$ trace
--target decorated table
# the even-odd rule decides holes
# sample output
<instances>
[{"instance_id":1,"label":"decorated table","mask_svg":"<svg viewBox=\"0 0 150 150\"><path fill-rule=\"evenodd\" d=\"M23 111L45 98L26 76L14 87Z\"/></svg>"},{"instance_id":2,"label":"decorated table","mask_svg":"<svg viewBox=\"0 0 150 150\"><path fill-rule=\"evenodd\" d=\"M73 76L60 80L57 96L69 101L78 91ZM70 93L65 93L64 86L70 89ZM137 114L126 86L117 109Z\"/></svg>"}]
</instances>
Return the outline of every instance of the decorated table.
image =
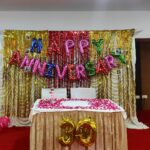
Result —
<instances>
[{"instance_id":1,"label":"decorated table","mask_svg":"<svg viewBox=\"0 0 150 150\"><path fill-rule=\"evenodd\" d=\"M124 121L125 115L124 117L125 112L122 108L110 100L106 99L38 99L33 106L30 114L30 118L32 123L30 133L30 150L127 150L127 138L125 125Z\"/></svg>"}]
</instances>

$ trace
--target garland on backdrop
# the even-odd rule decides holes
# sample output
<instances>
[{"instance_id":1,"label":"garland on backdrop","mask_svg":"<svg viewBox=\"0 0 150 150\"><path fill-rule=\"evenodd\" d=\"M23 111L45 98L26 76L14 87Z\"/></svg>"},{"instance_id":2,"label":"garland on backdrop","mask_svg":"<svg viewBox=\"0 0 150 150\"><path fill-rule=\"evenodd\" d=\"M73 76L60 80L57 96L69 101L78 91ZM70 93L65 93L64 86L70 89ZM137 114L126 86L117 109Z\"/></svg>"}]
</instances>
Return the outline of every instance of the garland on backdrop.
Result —
<instances>
[{"instance_id":1,"label":"garland on backdrop","mask_svg":"<svg viewBox=\"0 0 150 150\"><path fill-rule=\"evenodd\" d=\"M4 33L4 64L3 68L4 72L5 110L6 115L21 117L28 117L32 103L37 99L41 97L41 88L47 87L52 88L67 87L65 88L78 87L95 87L97 90L97 94L98 98L107 98L111 99L124 107L129 117L136 115L135 102L135 86L133 78L132 57L132 38L135 30L86 31L29 31L7 30Z\"/></svg>"},{"instance_id":2,"label":"garland on backdrop","mask_svg":"<svg viewBox=\"0 0 150 150\"><path fill-rule=\"evenodd\" d=\"M32 58L29 61L29 56L27 52L26 54L23 59L22 59L20 55L20 51L16 50L17 51L13 51L13 53L10 59L9 64L12 65L16 65L20 67L21 68L23 68L25 73L30 72L31 72L34 74L39 73L39 75L43 77L52 78L54 77L53 70L55 69L59 78L59 79L63 79L67 72L68 70L68 76L69 80L79 80L84 79L89 76L93 76L97 74L103 74L108 75L109 72L115 67L117 67L115 63L115 59L114 57L118 58L122 63L126 63L126 61L124 56L122 53L120 48L115 51L112 52L112 55L109 55L105 56L102 60L102 58L99 59L97 64L95 66L94 63L88 60L87 59L87 63L83 64L70 64L63 66L62 72L59 70L61 70L59 64L55 64L46 62L40 62L40 59ZM33 53L36 49L36 53L40 53L42 49L42 42L41 37L38 41L34 38L33 37L30 52ZM74 44L73 41L69 40L68 39L65 43L66 50L66 54L69 58L70 56L70 52L69 48L70 48L75 45ZM89 44L87 40L81 40L79 43L80 51L81 55L83 55L85 46L88 46ZM98 45L96 49L99 49L100 48ZM98 54L100 54L98 50L97 50Z\"/></svg>"},{"instance_id":3,"label":"garland on backdrop","mask_svg":"<svg viewBox=\"0 0 150 150\"><path fill-rule=\"evenodd\" d=\"M135 84L133 71L132 56L132 43L134 32L134 30L119 30L111 31L107 30L109 31L98 31L90 32L90 39L94 39L98 40L101 37L105 42L102 48L104 49L100 52L102 57L109 54L113 51L112 50L120 48L126 51L122 52L125 54L126 65L122 65L124 63L118 64L117 68L112 69L111 73L109 73L107 77L103 76L95 76L95 77L91 79L91 86L97 88L98 97L103 98L107 98L111 99L120 105L125 109L127 113L127 117L131 118L136 115L135 93ZM90 54L90 60L96 62L99 60L99 54L98 56L96 52L95 54L95 48L94 45L91 49ZM124 57L119 55L120 59Z\"/></svg>"}]
</instances>

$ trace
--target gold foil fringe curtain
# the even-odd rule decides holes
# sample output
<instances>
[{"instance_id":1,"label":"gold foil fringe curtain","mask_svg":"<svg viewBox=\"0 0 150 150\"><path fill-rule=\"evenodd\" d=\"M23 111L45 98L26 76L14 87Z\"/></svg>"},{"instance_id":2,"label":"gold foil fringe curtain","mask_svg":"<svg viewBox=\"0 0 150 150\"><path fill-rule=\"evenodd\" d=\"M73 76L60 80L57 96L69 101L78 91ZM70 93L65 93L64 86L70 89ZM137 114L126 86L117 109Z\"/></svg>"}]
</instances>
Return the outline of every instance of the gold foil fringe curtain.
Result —
<instances>
[{"instance_id":1,"label":"gold foil fringe curtain","mask_svg":"<svg viewBox=\"0 0 150 150\"><path fill-rule=\"evenodd\" d=\"M97 93L99 98L107 98L111 99L123 107L126 111L129 118L136 116L135 92L135 84L133 71L132 56L132 43L134 32L134 30L111 30L113 31L107 30L109 31L98 31L90 32L90 39L97 39L101 38L105 41L104 42L102 49L102 56L105 56L111 53L112 50L115 50L119 48L123 50L125 53L126 60L126 64L119 63L116 68L112 68L114 69L107 75L109 76L101 76L103 75L95 76L91 81L91 86L97 88ZM94 49L94 47L91 47L90 52L90 59L97 62L99 58L99 57Z\"/></svg>"},{"instance_id":2,"label":"gold foil fringe curtain","mask_svg":"<svg viewBox=\"0 0 150 150\"><path fill-rule=\"evenodd\" d=\"M24 73L23 69L21 69L18 67L14 65L9 65L9 59L12 55L14 50L19 50L22 57L26 56L25 55L25 53L30 47L32 38L42 38L43 40L43 47L42 51L40 55L41 58L46 60L46 55L48 44L48 31L22 31L12 30L8 30L4 32L4 78L5 98L4 103L5 101L5 114L9 116L13 116L18 117L25 118L29 116L30 109L34 102L37 98L40 98L41 93L41 89L42 87L46 87L46 79L38 76L39 75L33 75ZM29 56L32 57L34 56Z\"/></svg>"},{"instance_id":3,"label":"gold foil fringe curtain","mask_svg":"<svg viewBox=\"0 0 150 150\"><path fill-rule=\"evenodd\" d=\"M3 60L2 47L2 40L3 42L2 38L3 38L1 34L0 37L0 116L4 115L3 114L3 106L4 108L3 104L4 106L3 101L3 92L4 94L3 89Z\"/></svg>"},{"instance_id":4,"label":"gold foil fringe curtain","mask_svg":"<svg viewBox=\"0 0 150 150\"><path fill-rule=\"evenodd\" d=\"M111 54L111 51L120 48L126 52L125 56L128 63L124 64L119 63L108 75L97 75L88 79L88 81L81 83L72 83L68 86L68 81L64 78L63 84L59 84L58 78L53 79L52 82L57 81L57 87L80 87L80 86L85 87L95 87L97 90L97 94L98 98L109 98L116 102L123 107L127 111L128 117L135 116L136 112L135 103L135 84L133 79L132 56L132 38L135 30L110 30L106 31L86 31L90 42L89 52L88 56L90 60L96 64L100 58L104 57L109 54ZM50 42L50 38L51 32L45 31L27 31L9 30L4 31L4 63L3 70L4 92L5 114L9 116L14 116L24 118L29 116L30 109L32 105L36 99L41 97L41 88L49 87L47 79L37 75L27 74L20 68L14 65L9 65L9 60L14 50L19 50L22 58L24 56L26 51L30 48L32 38L42 38L43 46L40 57L43 61L49 61L47 57L47 50L49 46ZM103 39L102 52L100 56L96 53L96 50L91 41L94 39L98 40L99 38ZM34 54L30 54L30 58L40 56L33 56ZM55 55L52 61L55 62L54 58L58 58ZM74 52L73 56L75 54L79 55L78 53ZM61 34L62 32L57 31ZM61 37L59 40L62 41ZM66 39L64 37L63 41ZM88 84L91 83L91 85Z\"/></svg>"}]
</instances>

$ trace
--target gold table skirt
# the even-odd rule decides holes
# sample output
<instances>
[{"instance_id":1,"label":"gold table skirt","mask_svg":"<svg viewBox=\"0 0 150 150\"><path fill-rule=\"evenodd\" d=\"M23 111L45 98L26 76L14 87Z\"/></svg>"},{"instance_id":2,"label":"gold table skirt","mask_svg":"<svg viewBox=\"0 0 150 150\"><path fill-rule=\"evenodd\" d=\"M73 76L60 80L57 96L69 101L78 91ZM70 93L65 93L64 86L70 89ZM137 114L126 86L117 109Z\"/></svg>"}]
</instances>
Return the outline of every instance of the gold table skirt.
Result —
<instances>
[{"instance_id":1,"label":"gold table skirt","mask_svg":"<svg viewBox=\"0 0 150 150\"><path fill-rule=\"evenodd\" d=\"M127 150L127 134L124 119L121 112L96 112L74 111L68 111L66 112L44 112L34 115L33 115L31 128L30 133L30 150ZM75 141L70 147L63 147L58 141L58 137L62 136L61 135L61 130L60 126L62 119L62 117L70 117L75 122L77 122L82 119L86 117L91 117L96 123L97 129L97 133L96 142L90 147L86 148L80 145Z\"/></svg>"}]
</instances>

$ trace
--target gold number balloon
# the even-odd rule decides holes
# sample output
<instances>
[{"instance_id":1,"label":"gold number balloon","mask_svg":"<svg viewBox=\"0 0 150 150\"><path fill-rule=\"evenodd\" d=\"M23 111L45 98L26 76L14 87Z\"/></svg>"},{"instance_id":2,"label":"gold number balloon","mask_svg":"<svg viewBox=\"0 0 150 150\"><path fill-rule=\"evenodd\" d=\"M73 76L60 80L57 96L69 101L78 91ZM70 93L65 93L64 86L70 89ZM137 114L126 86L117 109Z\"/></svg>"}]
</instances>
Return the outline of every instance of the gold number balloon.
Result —
<instances>
[{"instance_id":1,"label":"gold number balloon","mask_svg":"<svg viewBox=\"0 0 150 150\"><path fill-rule=\"evenodd\" d=\"M96 123L89 118L85 118L85 119L79 121L76 127L76 135L75 135L77 140L80 145L87 147L91 146L95 141L96 139Z\"/></svg>"},{"instance_id":2,"label":"gold number balloon","mask_svg":"<svg viewBox=\"0 0 150 150\"><path fill-rule=\"evenodd\" d=\"M64 146L68 146L72 144L74 140L75 125L73 121L71 119L67 118L63 118L63 120L60 127L61 127L62 136L60 137L59 138L59 143Z\"/></svg>"}]
</instances>

